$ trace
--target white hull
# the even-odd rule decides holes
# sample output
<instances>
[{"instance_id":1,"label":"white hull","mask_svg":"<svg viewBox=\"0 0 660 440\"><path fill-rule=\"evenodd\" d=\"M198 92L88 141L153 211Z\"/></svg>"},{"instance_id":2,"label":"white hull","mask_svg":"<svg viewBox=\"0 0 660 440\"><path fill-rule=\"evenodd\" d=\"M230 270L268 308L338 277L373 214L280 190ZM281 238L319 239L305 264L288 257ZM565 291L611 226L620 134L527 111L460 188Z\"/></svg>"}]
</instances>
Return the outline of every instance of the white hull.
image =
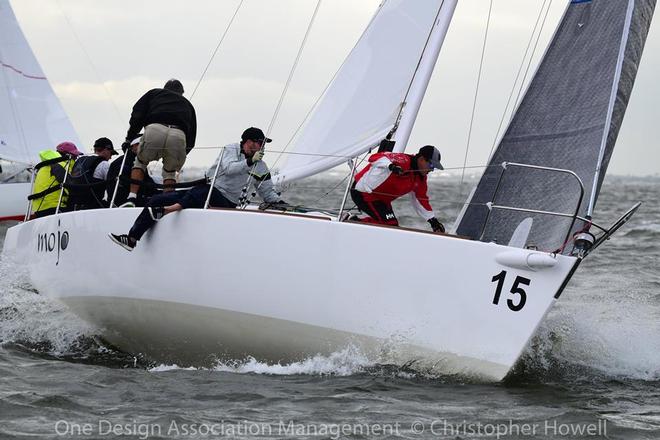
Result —
<instances>
[{"instance_id":1,"label":"white hull","mask_svg":"<svg viewBox=\"0 0 660 440\"><path fill-rule=\"evenodd\" d=\"M447 373L467 374L500 381L514 364L578 260L433 234L298 216L233 210L187 210L165 217L131 254L110 241L107 232L127 232L139 209L114 209L66 213L20 224L8 230L3 253L26 263L33 283L40 292L62 300L79 316L105 329L105 337L127 351L140 352L157 361L185 364L207 364L213 357L237 359L249 355L272 362L294 362L319 353L328 353L352 344L371 354L389 353L392 362L418 361ZM517 276L531 280L529 285L518 285L525 290L526 302L521 311L512 311L506 304L518 305L521 295L509 293ZM506 269L499 305L492 304L498 283L491 279ZM539 259L536 271L525 266L529 255Z\"/></svg>"},{"instance_id":2,"label":"white hull","mask_svg":"<svg viewBox=\"0 0 660 440\"><path fill-rule=\"evenodd\" d=\"M15 220L23 220L27 209L27 197L30 195L31 183L4 183L0 185L0 221Z\"/></svg>"}]
</instances>

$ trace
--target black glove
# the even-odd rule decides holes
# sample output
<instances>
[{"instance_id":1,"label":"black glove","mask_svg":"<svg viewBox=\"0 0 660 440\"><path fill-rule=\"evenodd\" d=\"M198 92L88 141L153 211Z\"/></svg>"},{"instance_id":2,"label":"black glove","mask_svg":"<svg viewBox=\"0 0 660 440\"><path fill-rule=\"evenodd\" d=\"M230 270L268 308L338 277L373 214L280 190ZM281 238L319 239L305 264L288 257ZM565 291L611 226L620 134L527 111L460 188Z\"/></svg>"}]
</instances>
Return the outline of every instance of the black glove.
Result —
<instances>
[{"instance_id":1,"label":"black glove","mask_svg":"<svg viewBox=\"0 0 660 440\"><path fill-rule=\"evenodd\" d=\"M130 148L130 142L127 140L121 144L122 151L125 152L129 150Z\"/></svg>"},{"instance_id":2,"label":"black glove","mask_svg":"<svg viewBox=\"0 0 660 440\"><path fill-rule=\"evenodd\" d=\"M388 167L389 170L396 175L401 175L404 173L403 168L393 163L391 163Z\"/></svg>"},{"instance_id":3,"label":"black glove","mask_svg":"<svg viewBox=\"0 0 660 440\"><path fill-rule=\"evenodd\" d=\"M433 230L433 232L438 232L445 233L445 229L443 224L436 218L435 217L430 219L429 218L428 222L431 226Z\"/></svg>"}]
</instances>

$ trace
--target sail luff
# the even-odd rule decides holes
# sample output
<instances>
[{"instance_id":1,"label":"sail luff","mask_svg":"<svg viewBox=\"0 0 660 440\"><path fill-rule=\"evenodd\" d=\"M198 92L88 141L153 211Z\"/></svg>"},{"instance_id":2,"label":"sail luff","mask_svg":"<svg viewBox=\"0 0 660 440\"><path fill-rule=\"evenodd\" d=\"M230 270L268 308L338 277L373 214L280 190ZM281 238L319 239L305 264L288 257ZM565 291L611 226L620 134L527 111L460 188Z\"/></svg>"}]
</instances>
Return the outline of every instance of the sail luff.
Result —
<instances>
[{"instance_id":1,"label":"sail luff","mask_svg":"<svg viewBox=\"0 0 660 440\"><path fill-rule=\"evenodd\" d=\"M624 31L622 34L621 43L616 71L612 86L608 111L606 115L605 127L610 127L612 120L618 89L618 85L622 76L623 65L628 38L630 34L630 27L634 10L635 0L629 0L628 9L626 15L626 21L624 27ZM595 171L592 188L587 209L586 215L587 219L592 217L598 192L599 178L605 154L609 134L609 130L604 130L602 138L601 145Z\"/></svg>"},{"instance_id":2,"label":"sail luff","mask_svg":"<svg viewBox=\"0 0 660 440\"><path fill-rule=\"evenodd\" d=\"M655 9L656 0L636 1L629 30L622 67L622 71L619 80L614 107L612 114L604 156L600 164L600 172L597 178L598 184L595 188L597 196L600 191L611 156L625 115L625 111L630 100L635 80Z\"/></svg>"},{"instance_id":3,"label":"sail luff","mask_svg":"<svg viewBox=\"0 0 660 440\"><path fill-rule=\"evenodd\" d=\"M428 43L421 56L419 66L412 80L402 111L402 115L397 129L392 138L395 142L394 152L403 152L407 145L424 97L438 58L456 7L458 0L445 0L439 7L436 20L430 34Z\"/></svg>"}]
</instances>

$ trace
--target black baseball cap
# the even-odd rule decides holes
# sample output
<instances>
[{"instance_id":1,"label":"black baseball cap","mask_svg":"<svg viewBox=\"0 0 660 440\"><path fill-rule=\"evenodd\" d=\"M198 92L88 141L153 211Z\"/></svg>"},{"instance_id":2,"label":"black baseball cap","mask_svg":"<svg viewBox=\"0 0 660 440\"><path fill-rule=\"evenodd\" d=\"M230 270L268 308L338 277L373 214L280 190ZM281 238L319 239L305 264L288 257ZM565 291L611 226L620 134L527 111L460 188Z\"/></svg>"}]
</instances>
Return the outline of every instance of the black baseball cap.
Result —
<instances>
[{"instance_id":1,"label":"black baseball cap","mask_svg":"<svg viewBox=\"0 0 660 440\"><path fill-rule=\"evenodd\" d=\"M93 149L96 150L104 149L108 149L112 151L112 155L117 155L118 153L114 148L111 140L105 137L104 137L97 139L94 143Z\"/></svg>"},{"instance_id":2,"label":"black baseball cap","mask_svg":"<svg viewBox=\"0 0 660 440\"><path fill-rule=\"evenodd\" d=\"M254 127L250 127L244 131L241 137L242 140L264 141L266 143L272 142L272 139L266 138L264 133L261 129Z\"/></svg>"},{"instance_id":3,"label":"black baseball cap","mask_svg":"<svg viewBox=\"0 0 660 440\"><path fill-rule=\"evenodd\" d=\"M444 169L440 162L441 158L440 152L435 147L430 145L426 145L419 150L418 155L425 158L434 169L444 170Z\"/></svg>"}]
</instances>

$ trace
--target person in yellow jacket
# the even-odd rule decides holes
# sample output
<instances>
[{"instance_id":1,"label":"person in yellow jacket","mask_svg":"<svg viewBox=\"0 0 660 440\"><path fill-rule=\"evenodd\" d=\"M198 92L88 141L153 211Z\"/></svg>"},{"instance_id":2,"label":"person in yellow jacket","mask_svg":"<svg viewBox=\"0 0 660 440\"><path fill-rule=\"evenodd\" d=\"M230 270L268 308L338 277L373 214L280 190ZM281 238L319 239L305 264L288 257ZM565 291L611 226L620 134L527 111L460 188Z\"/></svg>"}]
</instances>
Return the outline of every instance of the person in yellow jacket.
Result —
<instances>
[{"instance_id":1,"label":"person in yellow jacket","mask_svg":"<svg viewBox=\"0 0 660 440\"><path fill-rule=\"evenodd\" d=\"M64 180L67 164L67 160L42 167L38 171L35 178L33 190L33 194L38 194L48 190L59 186ZM60 190L56 190L32 201L32 211L36 217L42 217L56 213L59 198L60 200ZM70 172L73 166L76 157L82 154L72 142L63 142L58 145L55 151L51 150L44 150L39 153L41 161L45 161L68 156L72 159L68 163L68 171ZM65 208L68 197L68 191L65 189L62 199L60 209Z\"/></svg>"}]
</instances>

